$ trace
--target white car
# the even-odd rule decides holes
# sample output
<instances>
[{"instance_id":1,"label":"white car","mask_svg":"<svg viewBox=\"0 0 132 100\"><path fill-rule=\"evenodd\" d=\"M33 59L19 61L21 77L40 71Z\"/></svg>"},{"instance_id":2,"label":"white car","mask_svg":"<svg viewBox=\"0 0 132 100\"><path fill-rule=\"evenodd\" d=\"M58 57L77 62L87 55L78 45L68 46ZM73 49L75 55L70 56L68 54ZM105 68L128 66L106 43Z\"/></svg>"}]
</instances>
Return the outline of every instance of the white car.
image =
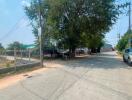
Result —
<instances>
[{"instance_id":1,"label":"white car","mask_svg":"<svg viewBox=\"0 0 132 100\"><path fill-rule=\"evenodd\" d=\"M129 49L125 49L123 53L123 61L126 62L131 65L132 63L132 48L127 48Z\"/></svg>"}]
</instances>

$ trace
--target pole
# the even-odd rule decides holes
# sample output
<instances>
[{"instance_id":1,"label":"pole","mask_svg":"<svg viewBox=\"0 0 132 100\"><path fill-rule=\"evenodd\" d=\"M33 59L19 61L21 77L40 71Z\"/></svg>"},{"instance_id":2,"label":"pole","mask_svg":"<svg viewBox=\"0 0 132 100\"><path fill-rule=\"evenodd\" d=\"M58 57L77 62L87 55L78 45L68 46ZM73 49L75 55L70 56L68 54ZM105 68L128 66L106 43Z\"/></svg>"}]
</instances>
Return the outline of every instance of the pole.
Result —
<instances>
[{"instance_id":1,"label":"pole","mask_svg":"<svg viewBox=\"0 0 132 100\"><path fill-rule=\"evenodd\" d=\"M129 31L131 31L131 1L129 4Z\"/></svg>"},{"instance_id":2,"label":"pole","mask_svg":"<svg viewBox=\"0 0 132 100\"><path fill-rule=\"evenodd\" d=\"M118 35L118 43L120 41L121 37L120 32Z\"/></svg>"},{"instance_id":3,"label":"pole","mask_svg":"<svg viewBox=\"0 0 132 100\"><path fill-rule=\"evenodd\" d=\"M15 70L16 72L16 48L14 48L14 58Z\"/></svg>"},{"instance_id":4,"label":"pole","mask_svg":"<svg viewBox=\"0 0 132 100\"><path fill-rule=\"evenodd\" d=\"M5 49L4 57L7 58L7 54Z\"/></svg>"},{"instance_id":5,"label":"pole","mask_svg":"<svg viewBox=\"0 0 132 100\"><path fill-rule=\"evenodd\" d=\"M28 56L30 62L31 60L31 52L29 48L28 51L29 54L28 55L29 57Z\"/></svg>"},{"instance_id":6,"label":"pole","mask_svg":"<svg viewBox=\"0 0 132 100\"><path fill-rule=\"evenodd\" d=\"M21 54L21 61L23 58L23 50L20 50Z\"/></svg>"},{"instance_id":7,"label":"pole","mask_svg":"<svg viewBox=\"0 0 132 100\"><path fill-rule=\"evenodd\" d=\"M40 30L40 39L39 37L40 43L40 66L43 67L43 59L42 46L42 25L41 21L42 23L41 14L42 16L41 9L41 0L38 0L39 4L39 18Z\"/></svg>"},{"instance_id":8,"label":"pole","mask_svg":"<svg viewBox=\"0 0 132 100\"><path fill-rule=\"evenodd\" d=\"M129 18L129 26L128 31L130 35L131 33L131 2L129 2L129 12L128 10ZM130 36L128 42L129 40L129 48L131 48L132 40Z\"/></svg>"}]
</instances>

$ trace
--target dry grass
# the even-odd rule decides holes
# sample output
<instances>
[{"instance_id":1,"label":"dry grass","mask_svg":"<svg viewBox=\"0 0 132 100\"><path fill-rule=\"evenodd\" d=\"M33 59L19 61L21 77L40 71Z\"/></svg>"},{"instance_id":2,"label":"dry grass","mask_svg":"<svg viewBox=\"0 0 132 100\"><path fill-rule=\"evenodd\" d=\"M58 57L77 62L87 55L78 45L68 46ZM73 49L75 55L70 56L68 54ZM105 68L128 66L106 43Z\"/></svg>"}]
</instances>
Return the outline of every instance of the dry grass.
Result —
<instances>
[{"instance_id":1,"label":"dry grass","mask_svg":"<svg viewBox=\"0 0 132 100\"><path fill-rule=\"evenodd\" d=\"M0 59L0 68L6 67L10 67L14 65L14 61L12 61L5 59Z\"/></svg>"}]
</instances>

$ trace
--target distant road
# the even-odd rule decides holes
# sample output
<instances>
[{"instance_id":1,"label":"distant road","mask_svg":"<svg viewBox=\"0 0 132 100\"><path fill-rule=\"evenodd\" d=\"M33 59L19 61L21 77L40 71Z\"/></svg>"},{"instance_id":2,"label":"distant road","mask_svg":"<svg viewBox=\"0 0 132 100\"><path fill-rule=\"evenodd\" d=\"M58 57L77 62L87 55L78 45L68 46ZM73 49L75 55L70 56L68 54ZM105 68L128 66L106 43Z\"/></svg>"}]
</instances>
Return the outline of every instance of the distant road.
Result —
<instances>
[{"instance_id":1,"label":"distant road","mask_svg":"<svg viewBox=\"0 0 132 100\"><path fill-rule=\"evenodd\" d=\"M1 100L132 100L132 68L127 65L120 60L119 61L118 57L115 52L108 52L106 53L99 54L96 56L89 56L85 58L81 58L76 60L62 62L58 63L63 67L59 67L55 66L49 70L48 71L44 71L40 73L36 74L25 79L12 86L8 87L5 89L0 90L0 96Z\"/></svg>"}]
</instances>

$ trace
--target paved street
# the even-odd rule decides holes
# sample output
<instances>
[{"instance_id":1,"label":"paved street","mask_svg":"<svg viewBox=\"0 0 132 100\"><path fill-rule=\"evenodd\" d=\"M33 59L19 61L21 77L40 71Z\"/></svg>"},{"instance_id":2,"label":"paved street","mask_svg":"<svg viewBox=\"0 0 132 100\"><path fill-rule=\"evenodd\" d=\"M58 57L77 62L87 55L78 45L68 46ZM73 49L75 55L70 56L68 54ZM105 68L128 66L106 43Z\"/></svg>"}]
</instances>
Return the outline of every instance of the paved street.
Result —
<instances>
[{"instance_id":1,"label":"paved street","mask_svg":"<svg viewBox=\"0 0 132 100\"><path fill-rule=\"evenodd\" d=\"M107 52L109 53L98 54L98 56L90 56L83 58L79 58L75 60L67 61L63 61L58 64L62 67L55 66L49 70L41 72L42 73L35 74L15 84L4 89L0 90L0 100L132 100L132 67L131 67L124 63L119 59L118 58L115 52Z\"/></svg>"}]
</instances>

